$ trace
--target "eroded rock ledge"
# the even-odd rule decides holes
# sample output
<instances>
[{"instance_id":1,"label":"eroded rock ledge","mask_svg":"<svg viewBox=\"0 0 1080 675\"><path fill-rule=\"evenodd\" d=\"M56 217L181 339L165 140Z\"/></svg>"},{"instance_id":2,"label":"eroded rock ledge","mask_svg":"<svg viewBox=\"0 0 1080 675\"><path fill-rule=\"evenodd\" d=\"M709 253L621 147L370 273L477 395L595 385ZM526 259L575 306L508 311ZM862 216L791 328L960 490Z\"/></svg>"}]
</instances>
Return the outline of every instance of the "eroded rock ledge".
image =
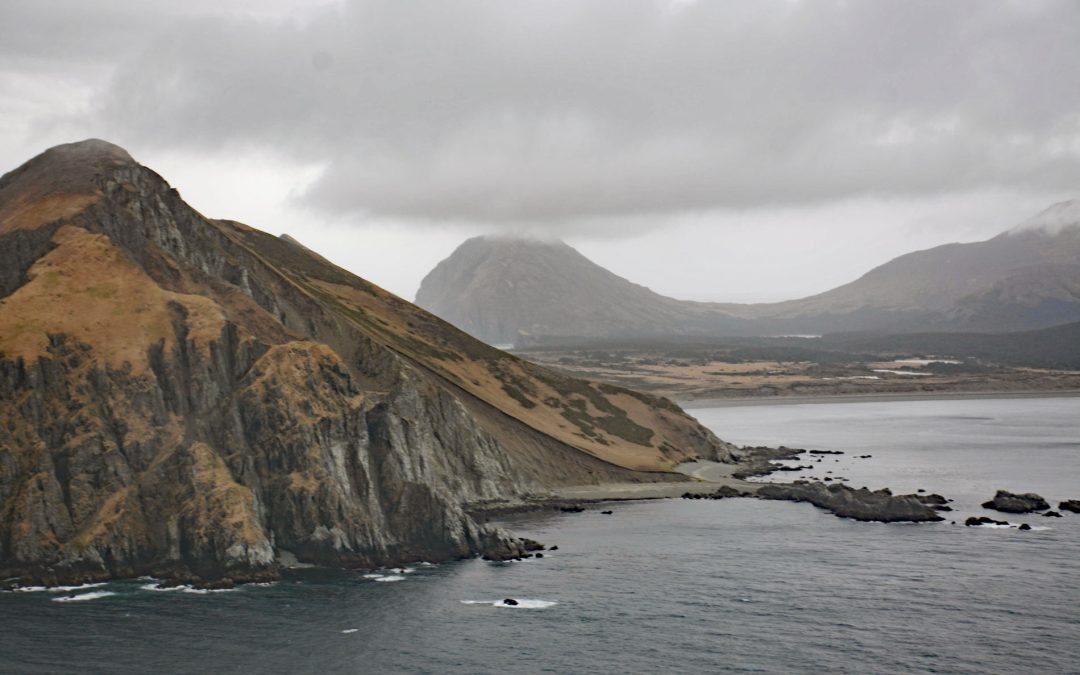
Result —
<instances>
[{"instance_id":1,"label":"eroded rock ledge","mask_svg":"<svg viewBox=\"0 0 1080 675\"><path fill-rule=\"evenodd\" d=\"M775 483L763 484L753 491L724 486L714 493L705 495L688 493L683 495L683 499L718 499L736 497L754 497L759 499L807 502L830 512L839 517L872 522L936 522L944 520L921 495L893 495L889 488L873 491L866 488L853 488L839 484L828 485L805 481L797 481L793 483Z\"/></svg>"}]
</instances>

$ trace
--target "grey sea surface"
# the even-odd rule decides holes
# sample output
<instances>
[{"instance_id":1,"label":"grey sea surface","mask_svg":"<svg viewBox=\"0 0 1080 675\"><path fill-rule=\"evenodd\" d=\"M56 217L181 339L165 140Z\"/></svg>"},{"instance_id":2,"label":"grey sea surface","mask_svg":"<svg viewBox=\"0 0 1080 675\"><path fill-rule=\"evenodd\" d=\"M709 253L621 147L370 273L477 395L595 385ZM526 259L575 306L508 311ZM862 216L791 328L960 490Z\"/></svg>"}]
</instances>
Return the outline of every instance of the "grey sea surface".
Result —
<instances>
[{"instance_id":1,"label":"grey sea surface","mask_svg":"<svg viewBox=\"0 0 1080 675\"><path fill-rule=\"evenodd\" d=\"M146 591L149 580L110 583L93 589L0 593L0 672L536 673L763 672L910 673L1080 673L1080 514L1056 518L997 514L978 507L999 488L1039 492L1052 501L1080 497L1080 400L1027 398L731 407L693 411L722 437L740 444L769 444L845 451L815 464L809 475L847 477L851 484L911 491L921 488L955 499L955 521L977 514L1034 526L1032 531L952 525L883 525L842 520L806 504L749 500L623 502L575 514L527 513L506 522L517 532L560 548L541 559L499 565L475 560L377 573L306 570L273 585L216 593ZM500 606L505 597L520 601L517 607Z\"/></svg>"}]
</instances>

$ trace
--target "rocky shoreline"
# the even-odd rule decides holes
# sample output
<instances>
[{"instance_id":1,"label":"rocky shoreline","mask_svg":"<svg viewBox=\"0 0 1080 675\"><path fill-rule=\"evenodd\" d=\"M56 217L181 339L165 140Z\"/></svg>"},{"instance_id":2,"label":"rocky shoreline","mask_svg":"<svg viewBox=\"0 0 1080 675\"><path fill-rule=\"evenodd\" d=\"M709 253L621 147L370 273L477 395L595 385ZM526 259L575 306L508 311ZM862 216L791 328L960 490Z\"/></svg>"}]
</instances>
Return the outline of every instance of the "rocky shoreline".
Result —
<instances>
[{"instance_id":1,"label":"rocky shoreline","mask_svg":"<svg viewBox=\"0 0 1080 675\"><path fill-rule=\"evenodd\" d=\"M466 509L467 515L477 522L487 536L475 553L427 560L444 562L478 557L491 563L542 557L547 547L538 541L516 537L492 522L516 514L550 511L569 514L595 510L611 516L613 510L601 508L610 502L676 498L691 500L748 498L809 503L839 517L862 522L907 523L932 523L946 520L939 512L952 510L946 497L921 491L916 494L895 495L888 489L853 488L838 482L799 480L788 482L750 482L745 479L805 468L778 463L806 458L812 462L823 461L828 455L844 455L841 451L761 447L741 447L738 464L724 465L726 477L702 480L692 471L684 481L634 484L635 489L624 496L610 496L619 485L595 485L577 494L594 495L575 497L564 494L536 495L515 500L482 502ZM186 572L146 571L163 588L183 586L209 590L227 589L246 583L264 583L279 580L290 568L286 561L278 560L274 566L243 574L226 572L202 578ZM1044 498L1033 493L1017 494L1000 490L982 507L1009 513L1040 513L1047 517L1063 517L1059 511L1080 513L1080 500L1064 500L1054 512ZM29 586L76 586L117 579L106 575L58 575L45 572L0 580L0 591ZM336 564L331 567L367 570L408 565L418 559L414 556L371 564ZM983 516L971 516L963 524L969 526L991 526L1030 530L1029 524L1017 525Z\"/></svg>"}]
</instances>

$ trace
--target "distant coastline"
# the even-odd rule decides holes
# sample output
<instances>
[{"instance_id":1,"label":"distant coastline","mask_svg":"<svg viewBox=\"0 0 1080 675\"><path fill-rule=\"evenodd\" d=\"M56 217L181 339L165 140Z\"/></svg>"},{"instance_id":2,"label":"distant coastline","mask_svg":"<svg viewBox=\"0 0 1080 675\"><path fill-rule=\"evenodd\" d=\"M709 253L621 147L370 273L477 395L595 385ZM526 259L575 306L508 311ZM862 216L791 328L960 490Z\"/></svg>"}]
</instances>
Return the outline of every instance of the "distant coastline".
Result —
<instances>
[{"instance_id":1,"label":"distant coastline","mask_svg":"<svg viewBox=\"0 0 1080 675\"><path fill-rule=\"evenodd\" d=\"M1080 397L1080 390L1032 390L1026 391L956 392L941 391L896 393L887 392L877 393L797 396L799 395L720 398L705 398L681 400L676 401L680 407L687 410L720 407L775 405L913 401L918 400L967 400L990 399Z\"/></svg>"}]
</instances>

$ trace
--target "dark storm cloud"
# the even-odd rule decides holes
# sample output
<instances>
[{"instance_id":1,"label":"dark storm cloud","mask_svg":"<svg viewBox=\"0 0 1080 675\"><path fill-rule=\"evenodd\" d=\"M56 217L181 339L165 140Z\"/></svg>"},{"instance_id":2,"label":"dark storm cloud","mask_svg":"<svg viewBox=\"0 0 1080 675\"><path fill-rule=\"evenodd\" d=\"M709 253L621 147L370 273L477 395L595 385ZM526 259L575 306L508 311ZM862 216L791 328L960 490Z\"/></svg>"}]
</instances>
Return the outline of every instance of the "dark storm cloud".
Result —
<instances>
[{"instance_id":1,"label":"dark storm cloud","mask_svg":"<svg viewBox=\"0 0 1080 675\"><path fill-rule=\"evenodd\" d=\"M93 114L101 124L141 143L188 149L269 148L296 162L325 163L325 171L301 199L328 212L508 224L565 221L826 201L862 195L919 196L996 188L1051 192L1080 187L1080 3L1031 0L1011 2L688 2L517 0L513 2L357 1L282 19L216 11L214 4L181 13L152 3L105 3L105 14L89 10L91 3L64 2L66 20L23 8L28 26L16 50L56 58L114 60L112 76L95 99ZM55 39L71 39L70 46L32 47L44 24ZM112 50L85 35L100 29L120 46Z\"/></svg>"}]
</instances>

